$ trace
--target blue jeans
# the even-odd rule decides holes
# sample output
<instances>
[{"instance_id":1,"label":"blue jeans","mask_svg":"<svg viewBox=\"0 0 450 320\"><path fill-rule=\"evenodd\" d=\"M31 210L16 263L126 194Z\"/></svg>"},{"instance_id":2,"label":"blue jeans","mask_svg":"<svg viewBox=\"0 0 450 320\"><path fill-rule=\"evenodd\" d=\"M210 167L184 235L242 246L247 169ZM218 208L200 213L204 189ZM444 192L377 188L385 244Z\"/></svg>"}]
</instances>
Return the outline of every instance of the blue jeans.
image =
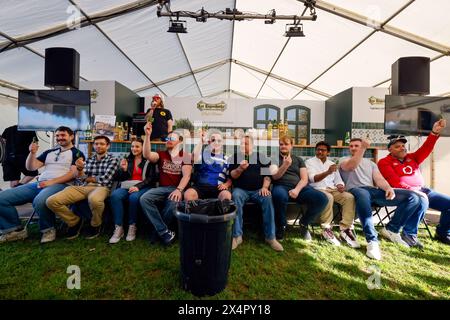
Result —
<instances>
[{"instance_id":1,"label":"blue jeans","mask_svg":"<svg viewBox=\"0 0 450 320\"><path fill-rule=\"evenodd\" d=\"M168 200L168 196L177 188L173 186L169 186L167 187L163 187L153 188L148 191L142 195L140 199L140 203L144 213L153 225L155 229L160 236L168 231L167 225L169 225L175 215L177 202ZM162 210L161 215L156 204L165 202L164 207Z\"/></svg>"},{"instance_id":2,"label":"blue jeans","mask_svg":"<svg viewBox=\"0 0 450 320\"><path fill-rule=\"evenodd\" d=\"M305 203L308 208L305 214L303 214L300 220L300 224L307 226L315 221L321 214L328 204L328 199L325 194L309 186L305 186L301 191L296 199L291 199L300 204ZM277 227L283 227L287 225L286 217L287 205L290 198L288 192L293 188L283 185L275 185L272 190L272 194L276 217Z\"/></svg>"},{"instance_id":3,"label":"blue jeans","mask_svg":"<svg viewBox=\"0 0 450 320\"><path fill-rule=\"evenodd\" d=\"M148 188L143 188L136 192L130 194L127 189L123 188L119 188L114 190L110 197L111 208L114 218L114 222L116 225L123 226L124 206L124 202L128 201L129 224L135 224L137 220L137 216L139 207L139 200L142 195L150 189Z\"/></svg>"},{"instance_id":4,"label":"blue jeans","mask_svg":"<svg viewBox=\"0 0 450 320\"><path fill-rule=\"evenodd\" d=\"M245 204L249 200L256 203L261 206L263 220L263 224L264 234L266 239L271 240L275 238L275 233L274 210L271 196L262 196L259 194L259 190L252 191L248 191L243 189L238 188L234 188L232 193L232 197L237 208L237 212L235 221L233 225L233 237L242 236L243 232L243 208Z\"/></svg>"},{"instance_id":5,"label":"blue jeans","mask_svg":"<svg viewBox=\"0 0 450 320\"><path fill-rule=\"evenodd\" d=\"M450 196L443 194L437 192L431 189L427 188L422 188L421 191L425 193L428 197L429 207L433 209L437 210L441 212L439 224L436 229L436 233L441 236L444 237L450 234Z\"/></svg>"},{"instance_id":6,"label":"blue jeans","mask_svg":"<svg viewBox=\"0 0 450 320\"><path fill-rule=\"evenodd\" d=\"M8 189L0 192L0 230L5 233L16 230L22 226L15 206L32 202L33 207L35 211L39 216L40 230L43 232L53 228L55 223L55 216L53 212L47 208L45 201L50 196L63 190L68 185L64 184L57 184L42 189L38 187L38 183L34 182L17 187L12 189Z\"/></svg>"},{"instance_id":7,"label":"blue jeans","mask_svg":"<svg viewBox=\"0 0 450 320\"><path fill-rule=\"evenodd\" d=\"M349 192L354 195L356 204L356 213L360 219L367 242L378 241L377 234L374 225L372 215L372 206L396 206L395 214L386 226L387 230L398 233L402 227L404 232L411 235L417 235L417 229L426 208L422 206L419 195L411 191L403 189L395 189L396 197L392 200L385 199L385 191L377 188L367 186L350 189Z\"/></svg>"}]
</instances>

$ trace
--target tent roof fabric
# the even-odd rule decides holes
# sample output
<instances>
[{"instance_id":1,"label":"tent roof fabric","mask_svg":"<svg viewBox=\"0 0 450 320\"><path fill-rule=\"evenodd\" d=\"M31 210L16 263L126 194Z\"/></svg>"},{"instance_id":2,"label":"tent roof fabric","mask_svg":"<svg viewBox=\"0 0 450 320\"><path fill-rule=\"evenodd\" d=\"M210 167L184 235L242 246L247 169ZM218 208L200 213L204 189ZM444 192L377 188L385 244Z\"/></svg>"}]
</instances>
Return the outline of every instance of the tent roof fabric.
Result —
<instances>
[{"instance_id":1,"label":"tent roof fabric","mask_svg":"<svg viewBox=\"0 0 450 320\"><path fill-rule=\"evenodd\" d=\"M143 96L159 92L167 96L226 97L273 99L295 99L324 100L350 87L358 86L389 87L390 83L391 66L398 58L406 56L425 56L431 58L430 95L450 95L450 23L446 16L450 9L450 0L357 0L316 0L317 21L303 21L305 37L291 38L283 37L288 20L278 20L273 24L265 24L262 19L235 21L211 19L204 23L186 17L188 34L168 33L169 17L157 17L157 0L50 0L46 1L26 0L3 0L0 15L0 93L11 95L11 90L23 88L43 88L45 48L59 46L75 48L81 55L80 74L82 80L116 80ZM203 8L211 13L233 7L243 12L266 14L275 8L277 15L300 15L304 9L304 0L171 0L171 11L197 11Z\"/></svg>"}]
</instances>

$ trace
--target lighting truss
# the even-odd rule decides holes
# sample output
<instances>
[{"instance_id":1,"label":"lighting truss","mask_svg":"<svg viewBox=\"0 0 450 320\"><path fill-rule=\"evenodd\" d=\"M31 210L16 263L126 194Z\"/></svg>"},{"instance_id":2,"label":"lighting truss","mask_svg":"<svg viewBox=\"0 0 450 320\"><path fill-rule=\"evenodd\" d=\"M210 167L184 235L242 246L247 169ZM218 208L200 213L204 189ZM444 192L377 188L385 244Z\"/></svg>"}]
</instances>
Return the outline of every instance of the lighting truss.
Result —
<instances>
[{"instance_id":1,"label":"lighting truss","mask_svg":"<svg viewBox=\"0 0 450 320\"><path fill-rule=\"evenodd\" d=\"M172 23L183 24L184 29L179 28L180 32L187 33L185 21L180 21L179 17L196 19L196 21L205 23L209 19L229 20L236 21L259 19L264 20L265 24L272 24L278 20L293 20L294 24L287 24L285 36L304 36L301 21L306 20L315 21L317 17L315 9L316 0L311 0L304 2L305 8L301 15L277 15L275 9L270 10L269 14L259 14L242 12L235 8L231 9L227 8L224 10L212 13L208 12L203 8L195 12L189 11L171 11L170 6L170 0L160 0L157 9L157 17L177 17ZM177 28L172 28L170 32L177 32ZM309 8L309 15L305 15L305 13Z\"/></svg>"}]
</instances>

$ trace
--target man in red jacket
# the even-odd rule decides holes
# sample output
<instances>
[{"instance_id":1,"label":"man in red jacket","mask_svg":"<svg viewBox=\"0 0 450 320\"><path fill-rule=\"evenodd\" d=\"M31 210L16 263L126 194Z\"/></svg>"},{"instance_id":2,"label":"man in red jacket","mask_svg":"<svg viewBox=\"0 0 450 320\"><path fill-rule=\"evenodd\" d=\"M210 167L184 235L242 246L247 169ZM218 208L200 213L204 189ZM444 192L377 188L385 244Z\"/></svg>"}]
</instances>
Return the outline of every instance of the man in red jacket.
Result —
<instances>
[{"instance_id":1,"label":"man in red jacket","mask_svg":"<svg viewBox=\"0 0 450 320\"><path fill-rule=\"evenodd\" d=\"M446 126L446 120L442 119L434 123L431 133L422 146L415 153L407 153L405 146L406 140L404 136L396 136L391 139L388 145L389 155L378 162L378 166L382 174L392 187L407 189L421 194L422 203L425 212L428 206L441 212L440 222L436 230L436 239L446 244L450 244L450 196L439 193L429 188L425 187L424 179L420 170L420 165L429 155L432 151L439 137L440 133ZM416 240L407 235L417 234L418 225L405 225L403 232L402 237L407 243Z\"/></svg>"}]
</instances>

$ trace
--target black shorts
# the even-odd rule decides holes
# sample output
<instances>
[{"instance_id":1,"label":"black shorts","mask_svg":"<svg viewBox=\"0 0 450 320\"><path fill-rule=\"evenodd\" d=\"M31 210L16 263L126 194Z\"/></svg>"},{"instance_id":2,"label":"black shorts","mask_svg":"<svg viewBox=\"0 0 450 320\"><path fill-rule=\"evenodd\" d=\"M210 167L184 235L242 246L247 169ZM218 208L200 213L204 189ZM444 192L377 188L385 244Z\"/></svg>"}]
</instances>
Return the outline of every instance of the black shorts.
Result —
<instances>
[{"instance_id":1,"label":"black shorts","mask_svg":"<svg viewBox=\"0 0 450 320\"><path fill-rule=\"evenodd\" d=\"M3 167L3 181L13 181L21 179L21 173L27 176L31 176L35 177L39 174L37 170L35 171L28 171L25 166L26 157L18 157L14 158L9 158L4 161L2 165Z\"/></svg>"},{"instance_id":2,"label":"black shorts","mask_svg":"<svg viewBox=\"0 0 450 320\"><path fill-rule=\"evenodd\" d=\"M197 192L199 199L213 199L218 198L219 193L223 191L224 190L218 190L218 186L202 185L198 185L190 187L193 189Z\"/></svg>"}]
</instances>

